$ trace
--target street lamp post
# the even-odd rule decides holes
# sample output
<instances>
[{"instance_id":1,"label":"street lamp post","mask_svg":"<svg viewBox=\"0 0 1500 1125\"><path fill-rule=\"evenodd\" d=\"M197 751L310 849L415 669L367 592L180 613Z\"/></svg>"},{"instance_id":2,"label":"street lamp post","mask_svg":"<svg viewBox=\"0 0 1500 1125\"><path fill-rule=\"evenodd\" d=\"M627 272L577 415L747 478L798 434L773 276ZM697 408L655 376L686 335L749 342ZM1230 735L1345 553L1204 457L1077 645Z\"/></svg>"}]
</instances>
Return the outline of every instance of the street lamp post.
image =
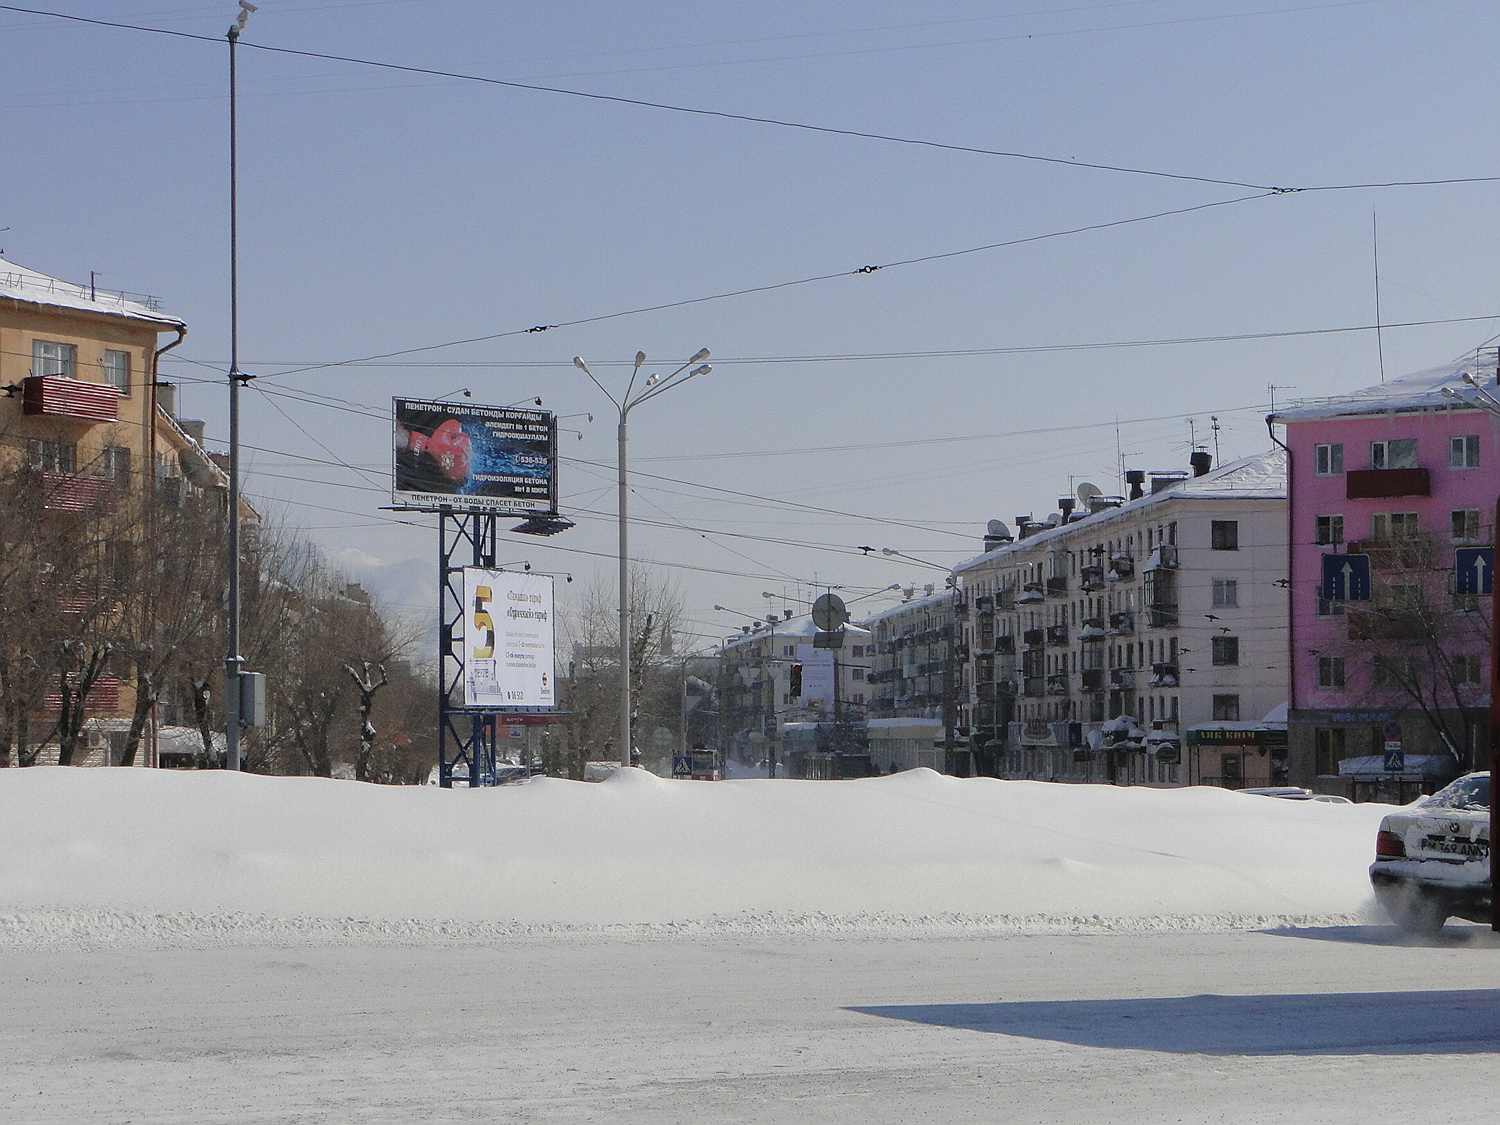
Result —
<instances>
[{"instance_id":1,"label":"street lamp post","mask_svg":"<svg viewBox=\"0 0 1500 1125\"><path fill-rule=\"evenodd\" d=\"M241 768L240 733L241 674L243 662L239 652L240 605L239 577L240 549L239 509L240 495L239 452L239 393L244 379L238 365L237 206L237 104L236 49L239 38L256 6L246 0L239 0L240 12L226 34L229 51L229 165L230 309L229 428L229 453L227 515L227 580L225 686L226 750L225 767L236 772Z\"/></svg>"},{"instance_id":2,"label":"street lamp post","mask_svg":"<svg viewBox=\"0 0 1500 1125\"><path fill-rule=\"evenodd\" d=\"M704 361L709 357L709 349L703 347L686 362L664 378L654 374L646 379L642 392L632 397L634 384L646 357L643 351L636 352L633 372L625 395L617 400L596 378L583 358L575 355L572 361L616 407L619 421L617 429L619 612L620 688L620 711L621 763L625 768L631 765L632 734L631 649L628 574L628 479L627 458L629 413L636 407L713 369Z\"/></svg>"}]
</instances>

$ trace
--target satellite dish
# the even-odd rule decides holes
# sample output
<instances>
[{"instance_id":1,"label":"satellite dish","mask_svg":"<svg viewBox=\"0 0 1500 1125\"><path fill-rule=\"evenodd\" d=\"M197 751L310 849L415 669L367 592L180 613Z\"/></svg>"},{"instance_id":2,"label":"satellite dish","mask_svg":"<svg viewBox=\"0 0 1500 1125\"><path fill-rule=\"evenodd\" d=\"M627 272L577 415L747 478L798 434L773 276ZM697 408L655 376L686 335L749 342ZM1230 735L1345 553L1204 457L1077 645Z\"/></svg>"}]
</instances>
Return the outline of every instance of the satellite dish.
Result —
<instances>
[{"instance_id":1,"label":"satellite dish","mask_svg":"<svg viewBox=\"0 0 1500 1125\"><path fill-rule=\"evenodd\" d=\"M1102 489L1094 483L1085 481L1077 485L1076 494L1080 504L1086 508L1090 506L1092 500L1102 495Z\"/></svg>"},{"instance_id":2,"label":"satellite dish","mask_svg":"<svg viewBox=\"0 0 1500 1125\"><path fill-rule=\"evenodd\" d=\"M828 631L840 628L850 618L843 599L832 593L825 593L817 598L812 607L812 617L818 629Z\"/></svg>"}]
</instances>

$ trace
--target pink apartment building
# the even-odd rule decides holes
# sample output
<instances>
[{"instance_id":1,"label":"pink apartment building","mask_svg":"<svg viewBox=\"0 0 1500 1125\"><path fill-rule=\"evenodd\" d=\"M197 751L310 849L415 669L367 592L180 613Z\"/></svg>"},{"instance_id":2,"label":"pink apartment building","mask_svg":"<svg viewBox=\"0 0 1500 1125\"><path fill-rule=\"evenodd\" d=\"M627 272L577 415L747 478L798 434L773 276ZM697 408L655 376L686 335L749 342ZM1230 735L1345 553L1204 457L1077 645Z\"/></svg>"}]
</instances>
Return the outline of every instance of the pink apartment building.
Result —
<instances>
[{"instance_id":1,"label":"pink apartment building","mask_svg":"<svg viewBox=\"0 0 1500 1125\"><path fill-rule=\"evenodd\" d=\"M1496 349L1491 348L1449 365L1404 377L1336 399L1299 402L1267 419L1284 425L1288 452L1290 663L1289 762L1292 782L1357 798L1411 797L1484 762L1487 744L1489 597L1466 591L1493 563L1495 503L1500 490L1500 414L1483 402L1485 393L1498 398Z\"/></svg>"}]
</instances>

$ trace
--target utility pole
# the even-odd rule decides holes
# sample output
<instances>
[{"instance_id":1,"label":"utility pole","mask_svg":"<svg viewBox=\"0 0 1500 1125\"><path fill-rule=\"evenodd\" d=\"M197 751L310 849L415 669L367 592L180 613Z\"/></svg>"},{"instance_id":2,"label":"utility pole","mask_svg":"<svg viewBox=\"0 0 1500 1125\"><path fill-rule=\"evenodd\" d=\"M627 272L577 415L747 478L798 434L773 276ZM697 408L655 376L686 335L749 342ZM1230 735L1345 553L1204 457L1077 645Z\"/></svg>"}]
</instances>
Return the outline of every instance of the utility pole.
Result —
<instances>
[{"instance_id":1,"label":"utility pole","mask_svg":"<svg viewBox=\"0 0 1500 1125\"><path fill-rule=\"evenodd\" d=\"M239 395L243 380L238 363L237 208L237 114L236 49L239 37L256 5L240 0L240 13L227 32L229 53L229 174L230 282L229 449L227 531L227 570L228 576L225 674L226 768L233 771L241 770L240 731L240 696L242 661L239 651L240 602L239 575L240 554Z\"/></svg>"},{"instance_id":2,"label":"utility pole","mask_svg":"<svg viewBox=\"0 0 1500 1125\"><path fill-rule=\"evenodd\" d=\"M951 619L945 626L946 641L943 680L943 712L945 757L944 761L945 773L956 746L956 658L957 606L961 595L956 582L950 577L952 593L950 600Z\"/></svg>"}]
</instances>

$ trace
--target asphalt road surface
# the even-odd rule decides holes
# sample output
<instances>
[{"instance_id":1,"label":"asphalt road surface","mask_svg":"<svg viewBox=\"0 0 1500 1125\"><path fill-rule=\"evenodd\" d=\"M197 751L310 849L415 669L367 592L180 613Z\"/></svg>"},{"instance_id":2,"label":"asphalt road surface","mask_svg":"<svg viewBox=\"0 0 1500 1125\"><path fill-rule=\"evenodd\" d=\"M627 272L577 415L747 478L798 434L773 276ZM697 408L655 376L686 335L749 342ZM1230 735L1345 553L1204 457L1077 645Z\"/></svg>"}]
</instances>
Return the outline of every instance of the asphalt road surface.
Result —
<instances>
[{"instance_id":1,"label":"asphalt road surface","mask_svg":"<svg viewBox=\"0 0 1500 1125\"><path fill-rule=\"evenodd\" d=\"M1347 1122L1405 1116L1426 1099L1466 1117L1492 1094L1500 1036L1500 946L1484 929L1454 927L1435 945L1405 946L1384 926L1264 933L1002 938L780 937L645 940L528 940L493 946L7 951L0 960L0 1115L6 1122L414 1122L418 1121L673 1122Z\"/></svg>"}]
</instances>

